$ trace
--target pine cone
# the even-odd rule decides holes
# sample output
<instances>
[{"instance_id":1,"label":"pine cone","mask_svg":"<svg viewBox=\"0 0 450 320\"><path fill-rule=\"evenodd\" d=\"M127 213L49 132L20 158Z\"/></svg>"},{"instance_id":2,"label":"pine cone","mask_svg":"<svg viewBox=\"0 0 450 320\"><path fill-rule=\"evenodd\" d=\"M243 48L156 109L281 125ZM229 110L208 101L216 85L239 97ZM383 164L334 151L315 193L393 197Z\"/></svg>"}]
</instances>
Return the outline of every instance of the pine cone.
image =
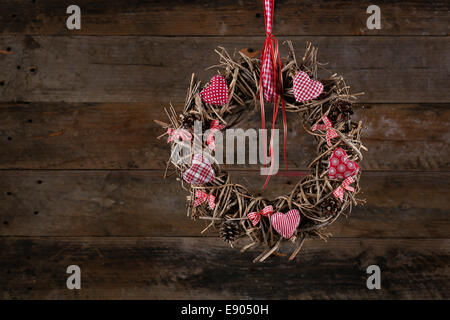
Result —
<instances>
[{"instance_id":1,"label":"pine cone","mask_svg":"<svg viewBox=\"0 0 450 320\"><path fill-rule=\"evenodd\" d=\"M345 101L339 100L332 107L328 116L329 119L334 123L339 122L346 121L350 120L350 117L353 113L353 109L351 103Z\"/></svg>"},{"instance_id":2,"label":"pine cone","mask_svg":"<svg viewBox=\"0 0 450 320\"><path fill-rule=\"evenodd\" d=\"M321 203L322 214L327 215L334 215L340 208L340 203L336 200L338 199L332 198L331 197L326 199Z\"/></svg>"},{"instance_id":3,"label":"pine cone","mask_svg":"<svg viewBox=\"0 0 450 320\"><path fill-rule=\"evenodd\" d=\"M241 236L242 232L239 224L235 222L231 221L226 221L221 225L220 232L220 236L224 241L229 243L230 245Z\"/></svg>"},{"instance_id":4,"label":"pine cone","mask_svg":"<svg viewBox=\"0 0 450 320\"><path fill-rule=\"evenodd\" d=\"M194 126L195 118L195 117L191 115L186 115L188 116L183 116L182 123L183 124L182 127L185 128L190 128Z\"/></svg>"}]
</instances>

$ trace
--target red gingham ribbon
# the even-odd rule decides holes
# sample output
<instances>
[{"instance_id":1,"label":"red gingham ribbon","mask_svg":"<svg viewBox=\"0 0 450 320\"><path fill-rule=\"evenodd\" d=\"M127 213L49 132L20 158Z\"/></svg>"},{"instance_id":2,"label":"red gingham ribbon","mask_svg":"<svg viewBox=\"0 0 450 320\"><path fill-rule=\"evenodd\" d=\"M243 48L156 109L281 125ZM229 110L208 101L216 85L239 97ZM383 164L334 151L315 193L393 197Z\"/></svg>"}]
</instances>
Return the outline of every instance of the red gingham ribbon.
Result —
<instances>
[{"instance_id":1,"label":"red gingham ribbon","mask_svg":"<svg viewBox=\"0 0 450 320\"><path fill-rule=\"evenodd\" d=\"M169 128L168 127L167 132L169 136L167 142L176 141L182 140L189 141L192 139L192 136L190 132L184 129L175 129Z\"/></svg>"},{"instance_id":2,"label":"red gingham ribbon","mask_svg":"<svg viewBox=\"0 0 450 320\"><path fill-rule=\"evenodd\" d=\"M210 149L214 151L216 150L214 134L216 134L214 133L226 127L223 125L219 124L219 120L212 120L210 128L209 133L207 137L207 144Z\"/></svg>"},{"instance_id":3,"label":"red gingham ribbon","mask_svg":"<svg viewBox=\"0 0 450 320\"><path fill-rule=\"evenodd\" d=\"M274 100L277 96L276 83L276 54L278 54L278 44L276 38L272 35L272 31L274 7L274 0L264 0L264 12L265 20L266 38L262 52L261 67L261 76L262 86L261 91L263 91L264 99L265 102L270 102Z\"/></svg>"},{"instance_id":4,"label":"red gingham ribbon","mask_svg":"<svg viewBox=\"0 0 450 320\"><path fill-rule=\"evenodd\" d=\"M326 140L328 145L332 147L331 140L332 139L339 136L335 129L334 129L332 124L330 120L329 120L327 116L322 116L321 120L325 124L317 124L317 123L312 127L312 131L321 130L326 130Z\"/></svg>"},{"instance_id":5,"label":"red gingham ribbon","mask_svg":"<svg viewBox=\"0 0 450 320\"><path fill-rule=\"evenodd\" d=\"M203 203L203 202L208 201L209 208L212 210L214 209L215 205L215 196L211 195L208 195L207 193L200 190L197 190L195 193L194 207L196 207Z\"/></svg>"},{"instance_id":6,"label":"red gingham ribbon","mask_svg":"<svg viewBox=\"0 0 450 320\"><path fill-rule=\"evenodd\" d=\"M344 180L342 184L336 189L333 191L334 196L342 202L343 201L344 193L344 189L353 192L354 190L354 188L350 186L349 185L354 182L353 178L352 177L348 177L348 178Z\"/></svg>"},{"instance_id":7,"label":"red gingham ribbon","mask_svg":"<svg viewBox=\"0 0 450 320\"><path fill-rule=\"evenodd\" d=\"M268 216L268 215L273 213L274 211L272 206L270 205L268 206L265 207L265 208L258 212L252 212L247 215L248 217L251 221L253 225L254 226L255 226L260 222L261 218L261 216Z\"/></svg>"},{"instance_id":8,"label":"red gingham ribbon","mask_svg":"<svg viewBox=\"0 0 450 320\"><path fill-rule=\"evenodd\" d=\"M281 61L278 48L278 41L272 33L273 18L274 10L274 4L275 0L264 0L264 10L266 37L261 55L260 89L260 97L262 124L262 130L265 126L264 102L274 102L273 115L273 129L275 129L275 124L278 112L280 99L281 100L283 116L284 142L284 157L287 170L286 152L287 138L287 128L285 110L285 106L283 94L283 86L281 70ZM272 172L274 161L274 156L272 151L273 139L273 134L270 140L270 145L269 154L271 158L271 164L270 171L263 188L267 186ZM266 148L265 135L263 141L264 148ZM266 150L264 150L264 154L266 155Z\"/></svg>"}]
</instances>

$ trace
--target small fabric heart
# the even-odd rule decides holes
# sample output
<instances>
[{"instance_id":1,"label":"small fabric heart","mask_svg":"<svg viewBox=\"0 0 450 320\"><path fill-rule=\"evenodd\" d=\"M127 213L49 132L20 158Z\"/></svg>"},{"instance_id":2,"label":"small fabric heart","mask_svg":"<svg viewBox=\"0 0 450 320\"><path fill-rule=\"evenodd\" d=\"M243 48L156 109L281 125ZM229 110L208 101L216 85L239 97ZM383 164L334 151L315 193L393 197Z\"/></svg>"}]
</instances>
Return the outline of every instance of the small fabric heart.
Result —
<instances>
[{"instance_id":1,"label":"small fabric heart","mask_svg":"<svg viewBox=\"0 0 450 320\"><path fill-rule=\"evenodd\" d=\"M347 154L345 150L341 148L337 148L333 153L330 158L329 167L329 177L332 179L339 179L341 180L353 176L357 174L359 170L359 166L357 162L349 160Z\"/></svg>"},{"instance_id":2,"label":"small fabric heart","mask_svg":"<svg viewBox=\"0 0 450 320\"><path fill-rule=\"evenodd\" d=\"M227 103L229 96L228 91L228 87L226 81L224 77L220 75L215 75L210 81L208 87L203 89L200 93L203 101L210 104L215 105L223 105Z\"/></svg>"},{"instance_id":3,"label":"small fabric heart","mask_svg":"<svg viewBox=\"0 0 450 320\"><path fill-rule=\"evenodd\" d=\"M207 159L200 154L195 154L193 158L191 167L183 173L183 178L187 183L195 185L199 185L211 182L213 182L215 179L214 171Z\"/></svg>"},{"instance_id":4,"label":"small fabric heart","mask_svg":"<svg viewBox=\"0 0 450 320\"><path fill-rule=\"evenodd\" d=\"M291 238L294 233L300 222L300 214L297 208L289 211L285 214L278 212L270 216L271 223L275 230L282 236L287 239Z\"/></svg>"},{"instance_id":5,"label":"small fabric heart","mask_svg":"<svg viewBox=\"0 0 450 320\"><path fill-rule=\"evenodd\" d=\"M297 102L299 102L311 100L317 97L322 93L323 89L323 85L319 81L311 80L307 73L299 71L294 78L293 85L293 89L295 98Z\"/></svg>"}]
</instances>

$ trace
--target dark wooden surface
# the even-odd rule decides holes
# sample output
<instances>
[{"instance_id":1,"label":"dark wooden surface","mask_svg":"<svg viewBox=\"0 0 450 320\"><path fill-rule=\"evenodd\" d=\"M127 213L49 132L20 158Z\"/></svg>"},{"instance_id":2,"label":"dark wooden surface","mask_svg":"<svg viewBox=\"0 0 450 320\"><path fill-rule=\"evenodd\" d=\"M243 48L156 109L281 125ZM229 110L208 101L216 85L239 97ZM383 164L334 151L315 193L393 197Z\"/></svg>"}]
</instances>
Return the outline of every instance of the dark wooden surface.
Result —
<instances>
[{"instance_id":1,"label":"dark wooden surface","mask_svg":"<svg viewBox=\"0 0 450 320\"><path fill-rule=\"evenodd\" d=\"M168 0L164 1L152 0L77 0L76 3L82 10L83 17L81 30L74 31L76 34L91 35L162 35L178 36L183 35L216 36L252 36L264 34L264 12L260 2L253 0L218 0L214 1L204 0ZM399 0L378 2L383 11L382 30L368 30L366 26L366 8L375 3L367 0L357 1L335 0L276 0L274 23L277 35L352 35L432 35L446 36L448 32L448 12L450 8L448 1L442 0L427 1L419 0ZM74 35L65 28L66 8L75 2L69 0L4 0L0 5L1 29L3 34L19 34Z\"/></svg>"},{"instance_id":2,"label":"dark wooden surface","mask_svg":"<svg viewBox=\"0 0 450 320\"><path fill-rule=\"evenodd\" d=\"M219 45L231 50L248 47L257 49L264 41L264 37L223 37L105 36L5 36L0 37L0 47L10 47L13 54L3 55L1 71L5 85L0 87L1 101L56 102L140 102L166 104L169 99L175 103L184 101L188 85L193 72L203 79L207 79L217 71L203 69L217 63L218 57L213 50ZM353 92L365 92L361 102L386 103L444 103L450 100L450 93L448 89L448 75L444 67L450 65L450 56L441 54L450 48L449 37L409 37L292 36L280 37L280 41L290 38L296 45L297 53L300 57L304 54L305 41L311 41L318 45L320 61L329 62L326 67L343 75L347 83L351 83ZM282 52L287 52L284 46Z\"/></svg>"},{"instance_id":3,"label":"dark wooden surface","mask_svg":"<svg viewBox=\"0 0 450 320\"><path fill-rule=\"evenodd\" d=\"M168 148L164 140L155 140L163 131L151 119L166 119L162 104L151 102L145 103L38 103L0 103L0 168L9 169L164 169L167 160ZM364 142L371 151L366 153L362 168L368 170L446 170L449 166L449 154L448 147L450 110L446 104L383 104L369 103L355 108L355 120L364 120ZM288 148L287 157L289 166L293 169L306 169L316 148L316 142L308 136L298 122L298 116L288 117ZM260 113L249 114L248 122L243 123L243 128L260 128Z\"/></svg>"},{"instance_id":4,"label":"dark wooden surface","mask_svg":"<svg viewBox=\"0 0 450 320\"><path fill-rule=\"evenodd\" d=\"M181 189L178 182L174 179L162 180L163 171L133 170L42 170L34 171L9 170L0 172L0 194L4 212L0 226L0 235L6 236L196 236L207 225L201 221L190 221L186 216L185 197L187 193ZM409 238L445 238L450 228L447 194L449 187L449 172L365 171L362 179L363 195L367 202L365 206L357 207L350 217L335 224L329 229L336 237ZM303 172L289 171L289 175L285 172L271 180L270 188L264 191L260 190L263 180L259 172L237 171L231 173L234 181L245 184L251 191L264 193L268 198L289 192L293 184L302 177Z\"/></svg>"},{"instance_id":5,"label":"dark wooden surface","mask_svg":"<svg viewBox=\"0 0 450 320\"><path fill-rule=\"evenodd\" d=\"M331 239L326 245L320 240L306 240L304 250L296 262L288 262L280 257L261 264L252 264L253 253L240 254L215 238L181 237L124 238L106 237L91 237L34 238L11 237L1 239L2 255L2 271L7 276L0 278L0 286L10 290L2 290L2 298L34 298L38 299L75 298L129 299L134 298L213 299L313 299L321 298L340 299L420 299L449 299L448 265L450 261L448 253L449 239L365 239L351 238ZM74 292L67 290L65 269L72 264L78 264L83 270L82 289ZM366 288L366 266L376 264L383 270L382 290L371 291Z\"/></svg>"},{"instance_id":6,"label":"dark wooden surface","mask_svg":"<svg viewBox=\"0 0 450 320\"><path fill-rule=\"evenodd\" d=\"M168 153L167 143L155 139L161 132L152 119L164 119L163 107L171 101L180 109L192 71L205 81L214 72L203 69L216 62L215 47L260 49L263 39L263 13L260 1L124 1L76 1L82 12L82 30L69 32L65 26L67 0L3 0L0 7L0 299L108 298L177 299L221 298L226 299L344 299L353 298L376 299L450 299L449 184L449 74L448 1L381 1L382 30L368 30L365 23L369 1L277 1L274 32L281 40L290 39L295 43L298 55L302 55L305 41L310 40L319 46L319 61L329 62L328 68L343 75L354 92L364 91L354 117L365 121L364 140L369 149L363 163L362 187L366 205L355 209L349 218L338 221L328 231L334 235L328 241L308 240L296 261L288 262L285 257L275 257L256 265L251 262L257 252L242 253L228 247L211 232L199 235L206 223L186 218L185 194L175 179L161 180ZM288 160L290 170L272 179L268 190L260 190L262 182L255 166L231 167L234 179L269 197L288 192L303 175L315 149L314 143L298 124L298 120L290 117L289 128ZM77 263L82 269L82 291L71 291L66 288L66 267ZM373 291L366 289L366 267L372 264L380 265L382 273L382 290ZM258 113L249 115L248 127L260 127Z\"/></svg>"}]
</instances>

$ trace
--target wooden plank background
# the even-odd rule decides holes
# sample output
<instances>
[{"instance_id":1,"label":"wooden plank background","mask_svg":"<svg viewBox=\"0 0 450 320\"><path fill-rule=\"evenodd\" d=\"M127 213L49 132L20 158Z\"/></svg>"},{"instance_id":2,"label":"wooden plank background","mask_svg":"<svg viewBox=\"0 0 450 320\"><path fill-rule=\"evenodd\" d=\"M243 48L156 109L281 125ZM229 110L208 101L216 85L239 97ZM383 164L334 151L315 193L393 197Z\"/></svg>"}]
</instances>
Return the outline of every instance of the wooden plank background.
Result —
<instances>
[{"instance_id":1,"label":"wooden plank background","mask_svg":"<svg viewBox=\"0 0 450 320\"><path fill-rule=\"evenodd\" d=\"M215 70L203 70L218 61L213 49L220 44L228 49L261 48L264 37L262 2L257 0L197 1L78 0L82 15L82 30L69 31L65 26L66 10L72 0L3 0L0 4L0 260L0 299L106 298L175 299L301 299L324 298L450 299L449 183L449 67L450 63L448 29L449 1L381 1L382 30L366 29L366 9L373 1L278 0L276 5L274 33L282 40L293 39L298 55L303 53L305 40L319 45L319 61L329 62L328 68L343 75L354 92L365 91L355 109L355 118L365 120L364 140L369 149L364 158L362 184L366 205L355 209L348 219L343 218L328 230L335 236L326 241L308 240L296 261L288 263L284 257L275 257L262 264L251 264L256 252L241 253L224 245L213 232L200 236L204 223L186 218L185 195L175 179L162 180L164 165L169 153L166 143L155 139L161 132L152 119L164 119L163 107L171 101L179 109L182 105L191 72L206 81ZM305 174L315 145L292 116L289 120L288 164L290 169L273 178L267 191L260 190L262 181L254 166L230 166L234 179L269 197L286 192ZM77 263L82 269L82 291L71 291L66 288L66 267ZM382 290L371 291L366 288L366 267L373 263L382 269ZM249 114L248 127L259 127L259 114Z\"/></svg>"}]
</instances>

